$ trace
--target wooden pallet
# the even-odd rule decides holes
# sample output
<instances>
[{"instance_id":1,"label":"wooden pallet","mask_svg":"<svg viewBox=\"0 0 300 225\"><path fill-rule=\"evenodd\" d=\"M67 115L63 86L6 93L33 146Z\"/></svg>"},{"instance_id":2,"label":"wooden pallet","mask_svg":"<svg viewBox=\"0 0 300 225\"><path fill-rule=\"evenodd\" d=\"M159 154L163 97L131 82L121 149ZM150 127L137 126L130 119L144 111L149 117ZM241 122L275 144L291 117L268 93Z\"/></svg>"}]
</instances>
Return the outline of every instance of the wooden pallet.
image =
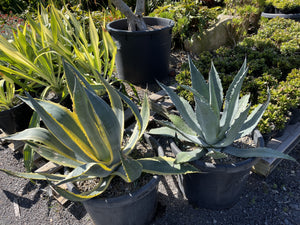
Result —
<instances>
[{"instance_id":1,"label":"wooden pallet","mask_svg":"<svg viewBox=\"0 0 300 225\"><path fill-rule=\"evenodd\" d=\"M18 151L22 151L24 146L24 142L20 141L11 141L8 145L9 148L15 152ZM6 134L5 134L0 128L0 139L6 136L8 135ZM7 141L3 141L3 143L0 142L0 144L3 144Z\"/></svg>"},{"instance_id":2,"label":"wooden pallet","mask_svg":"<svg viewBox=\"0 0 300 225\"><path fill-rule=\"evenodd\" d=\"M292 125L288 125L285 130L282 136L277 138L274 138L269 141L266 146L276 150L277 151L288 154L300 141L300 122L297 123ZM263 158L254 166L253 171L258 174L265 176L268 176L276 167L281 161L282 159L267 158Z\"/></svg>"}]
</instances>

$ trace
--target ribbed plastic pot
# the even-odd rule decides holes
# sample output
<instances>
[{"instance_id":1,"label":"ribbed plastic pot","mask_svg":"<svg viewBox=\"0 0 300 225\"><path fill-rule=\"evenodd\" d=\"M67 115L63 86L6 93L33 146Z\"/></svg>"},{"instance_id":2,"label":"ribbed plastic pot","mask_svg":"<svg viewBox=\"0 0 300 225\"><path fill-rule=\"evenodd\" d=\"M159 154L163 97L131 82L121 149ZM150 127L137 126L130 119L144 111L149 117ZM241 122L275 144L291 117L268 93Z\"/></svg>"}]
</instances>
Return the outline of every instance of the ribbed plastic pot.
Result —
<instances>
[{"instance_id":1,"label":"ribbed plastic pot","mask_svg":"<svg viewBox=\"0 0 300 225\"><path fill-rule=\"evenodd\" d=\"M83 202L83 204L93 221L95 225L145 225L150 223L154 216L156 211L158 197L158 193L157 191L160 178L159 176L154 176L148 183L138 190L130 194L124 195L119 197L111 198L94 198ZM144 137L147 142L152 147L155 145L158 155L163 156L163 150L156 140L149 135L145 133ZM69 190L73 191L74 193L78 193L78 191L73 184L69 183L67 185Z\"/></svg>"},{"instance_id":2,"label":"ribbed plastic pot","mask_svg":"<svg viewBox=\"0 0 300 225\"><path fill-rule=\"evenodd\" d=\"M13 133L21 131L27 128L29 124L33 111L27 104L23 103L20 104L8 110L2 111L0 113L0 128L7 134L13 134Z\"/></svg>"},{"instance_id":3,"label":"ribbed plastic pot","mask_svg":"<svg viewBox=\"0 0 300 225\"><path fill-rule=\"evenodd\" d=\"M135 31L134 32L128 31L127 19L117 20L107 24L107 29L112 37L117 46L116 65L119 79L126 80L134 84L141 84L154 83L156 78L158 80L163 80L167 78L169 73L169 64L171 45L171 41L172 29L174 25L174 21L170 20L170 19L146 17L144 19L147 25L154 26L155 30Z\"/></svg>"},{"instance_id":4,"label":"ribbed plastic pot","mask_svg":"<svg viewBox=\"0 0 300 225\"><path fill-rule=\"evenodd\" d=\"M154 216L157 203L157 188L159 180L158 176L154 176L150 182L137 191L130 195L126 195L114 198L103 199L99 198L95 198L82 202L85 208L96 225L142 225L149 224Z\"/></svg>"},{"instance_id":5,"label":"ribbed plastic pot","mask_svg":"<svg viewBox=\"0 0 300 225\"><path fill-rule=\"evenodd\" d=\"M296 21L300 21L300 13L295 14L291 14L275 13L268 13L262 12L261 16L267 18L271 19L277 17L279 17L287 19L292 19Z\"/></svg>"},{"instance_id":6,"label":"ribbed plastic pot","mask_svg":"<svg viewBox=\"0 0 300 225\"><path fill-rule=\"evenodd\" d=\"M190 163L199 169L200 173L197 173L178 176L179 180L179 186L182 192L186 197L191 205L199 208L214 209L223 209L230 208L238 202L243 191L243 188L247 180L251 167L260 159L256 158L248 158L250 159L234 164L214 164L205 162L198 160ZM254 140L258 146L264 146L264 142L260 133L257 129L253 135ZM171 149L175 155L182 151L171 141Z\"/></svg>"},{"instance_id":7,"label":"ribbed plastic pot","mask_svg":"<svg viewBox=\"0 0 300 225\"><path fill-rule=\"evenodd\" d=\"M272 6L269 6L265 8L264 12L262 12L261 16L267 18L271 19L277 17L279 17L287 19L292 19L296 21L300 21L300 7L298 7L295 9L289 12L283 12L276 8Z\"/></svg>"}]
</instances>

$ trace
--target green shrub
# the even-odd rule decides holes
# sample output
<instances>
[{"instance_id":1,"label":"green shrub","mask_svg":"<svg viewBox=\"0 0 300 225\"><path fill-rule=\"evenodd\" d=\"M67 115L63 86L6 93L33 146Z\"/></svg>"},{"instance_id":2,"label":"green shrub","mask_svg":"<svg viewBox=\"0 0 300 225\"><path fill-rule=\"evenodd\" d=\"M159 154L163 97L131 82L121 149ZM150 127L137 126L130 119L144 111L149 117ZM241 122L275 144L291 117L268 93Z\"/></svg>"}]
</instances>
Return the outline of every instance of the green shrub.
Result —
<instances>
[{"instance_id":1,"label":"green shrub","mask_svg":"<svg viewBox=\"0 0 300 225\"><path fill-rule=\"evenodd\" d=\"M231 23L231 28L232 26L231 32L233 44L235 44L239 41L243 39L245 37L250 33L255 33L260 25L258 24L260 17L261 13L263 10L264 0L246 0L242 1L230 0L225 0L226 7L225 9L225 13L229 15L233 15L234 17Z\"/></svg>"},{"instance_id":2,"label":"green shrub","mask_svg":"<svg viewBox=\"0 0 300 225\"><path fill-rule=\"evenodd\" d=\"M169 3L155 9L149 16L156 17L161 17L171 19L175 21L175 25L173 29L173 40L175 47L182 47L184 40L189 38L196 33L200 34L211 25L216 22L218 16L221 12L221 7L208 8L207 6L203 6L200 1L184 0L180 0L182 1Z\"/></svg>"},{"instance_id":3,"label":"green shrub","mask_svg":"<svg viewBox=\"0 0 300 225\"><path fill-rule=\"evenodd\" d=\"M30 1L18 0L0 0L0 12L1 12L5 14L12 13L23 13L28 6Z\"/></svg>"},{"instance_id":4,"label":"green shrub","mask_svg":"<svg viewBox=\"0 0 300 225\"><path fill-rule=\"evenodd\" d=\"M259 51L263 51L266 46L275 48L279 50L283 54L289 54L300 53L300 44L299 39L300 27L300 23L293 20L277 17L270 20L262 20L260 29L259 29L257 34L253 36L245 38L245 40L240 44L243 46L256 48Z\"/></svg>"},{"instance_id":5,"label":"green shrub","mask_svg":"<svg viewBox=\"0 0 300 225\"><path fill-rule=\"evenodd\" d=\"M61 9L64 5L65 4L73 6L76 5L81 4L82 9L88 11L94 11L99 10L102 8L106 8L108 5L108 0L67 0L63 1L59 0L0 0L0 12L5 13L23 13L27 11L35 12L38 10L38 6L43 4L44 8L53 3L57 8Z\"/></svg>"},{"instance_id":6,"label":"green shrub","mask_svg":"<svg viewBox=\"0 0 300 225\"><path fill-rule=\"evenodd\" d=\"M282 11L283 12L289 12L295 10L295 9L300 7L300 0L266 0L266 5L268 6L272 6Z\"/></svg>"},{"instance_id":7,"label":"green shrub","mask_svg":"<svg viewBox=\"0 0 300 225\"><path fill-rule=\"evenodd\" d=\"M81 23L87 28L88 27L89 19L89 14L90 14L97 29L104 26L104 23L106 23L119 19L124 18L124 17L119 10L117 10L112 6L111 5L110 10L104 9L103 8L100 10L91 12L84 10L83 11L82 5L78 4L73 6L69 7L69 9L76 18ZM61 11L66 12L66 8L64 6ZM87 37L88 36L90 34L86 33ZM86 32L88 32L88 29L86 29Z\"/></svg>"},{"instance_id":8,"label":"green shrub","mask_svg":"<svg viewBox=\"0 0 300 225\"><path fill-rule=\"evenodd\" d=\"M276 86L271 89L271 94L272 96L271 101L265 113L262 118L261 122L258 125L258 127L264 134L277 131L282 130L290 118L290 111L294 109L299 108L300 102L300 69L293 69L291 73L287 77L286 81L281 82Z\"/></svg>"}]
</instances>

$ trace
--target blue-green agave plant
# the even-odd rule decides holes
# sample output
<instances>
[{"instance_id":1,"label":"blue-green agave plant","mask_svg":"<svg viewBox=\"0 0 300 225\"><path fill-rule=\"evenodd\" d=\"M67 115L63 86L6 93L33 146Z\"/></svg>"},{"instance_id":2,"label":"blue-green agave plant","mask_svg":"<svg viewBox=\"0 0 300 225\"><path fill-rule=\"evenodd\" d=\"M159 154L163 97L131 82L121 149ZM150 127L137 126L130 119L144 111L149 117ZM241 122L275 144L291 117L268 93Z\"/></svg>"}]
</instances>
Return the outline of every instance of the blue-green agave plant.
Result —
<instances>
[{"instance_id":1,"label":"blue-green agave plant","mask_svg":"<svg viewBox=\"0 0 300 225\"><path fill-rule=\"evenodd\" d=\"M268 91L268 98L265 103L258 106L249 114L250 106L249 101L250 93L240 98L240 92L243 81L247 73L246 59L227 91L224 100L223 93L223 88L217 71L212 63L208 81L207 83L202 74L197 69L189 57L189 63L191 76L192 86L182 86L193 93L195 104L194 108L184 99L178 96L175 92L165 85L161 83L158 84L164 89L171 99L176 107L180 115L168 114L169 121L158 121L164 126L150 131L151 134L168 135L173 137L177 137L183 141L196 144L195 145L199 147L192 151L187 151L179 153L176 157L176 163L181 163L188 162L199 159L207 154L218 158L227 157L228 154L243 158L254 157L269 157L282 158L294 160L292 157L269 148L263 147L244 149L233 147L232 144L235 140L250 134L256 127L270 101L270 95Z\"/></svg>"},{"instance_id":2,"label":"blue-green agave plant","mask_svg":"<svg viewBox=\"0 0 300 225\"><path fill-rule=\"evenodd\" d=\"M77 70L68 63L64 62L64 67L68 90L73 102L73 112L60 105L49 101L33 99L30 95L20 98L33 108L41 118L48 129L39 127L35 128L30 128L24 131L5 137L6 140L19 140L24 141L32 147L39 154L50 161L74 169L67 175L40 173L30 173L14 172L3 169L0 170L11 175L30 179L45 180L56 183L56 189L63 196L74 201L83 201L99 195L104 192L114 177L118 176L127 182L131 182L139 178L142 172L154 174L174 174L196 172L195 168L189 165L174 165L174 159L167 157L156 157L135 159L131 158L130 154L147 127L150 114L148 99L145 96L140 112L136 105L126 96L118 92L101 76L99 76L102 83L105 87L110 99L110 105L100 98L96 94L89 84ZM67 182L74 182L80 180L94 179L95 178L100 178L100 182L93 190L84 193L76 194L60 188L57 186ZM124 122L124 103L130 108L134 115L137 123L127 143L123 146Z\"/></svg>"}]
</instances>

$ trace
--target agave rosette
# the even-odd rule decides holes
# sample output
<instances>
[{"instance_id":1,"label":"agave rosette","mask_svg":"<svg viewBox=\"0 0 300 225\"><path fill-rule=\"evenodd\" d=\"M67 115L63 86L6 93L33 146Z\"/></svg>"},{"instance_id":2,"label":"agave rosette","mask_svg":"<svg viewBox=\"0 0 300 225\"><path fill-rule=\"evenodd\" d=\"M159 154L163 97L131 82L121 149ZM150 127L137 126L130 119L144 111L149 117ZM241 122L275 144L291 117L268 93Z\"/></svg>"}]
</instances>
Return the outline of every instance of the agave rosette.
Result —
<instances>
[{"instance_id":1,"label":"agave rosette","mask_svg":"<svg viewBox=\"0 0 300 225\"><path fill-rule=\"evenodd\" d=\"M39 154L50 161L73 169L68 175L41 173L26 173L14 172L2 169L0 170L11 175L30 179L45 180L57 183L55 187L62 196L74 201L82 201L97 196L104 192L114 177L119 176L127 182L131 182L137 179L144 172L155 174L174 174L192 172L196 172L194 168L188 165L174 165L174 159L166 157L159 157L134 159L129 156L135 145L144 132L147 126L150 114L148 99L145 96L140 112L136 105L126 96L118 92L101 76L99 76L109 96L110 106L102 99L98 97L90 85L76 69L68 63L64 62L64 67L67 85L73 104L73 111L53 102L33 99L30 95L21 99L33 108L41 118L48 129L38 127L29 129L4 138L7 140L17 140L26 141ZM101 178L99 184L91 191L84 193L76 194L60 188L57 186L64 183L97 178ZM123 146L124 122L124 116L123 101L130 108L134 115L137 123L127 143Z\"/></svg>"},{"instance_id":2,"label":"agave rosette","mask_svg":"<svg viewBox=\"0 0 300 225\"><path fill-rule=\"evenodd\" d=\"M182 86L193 93L195 104L194 108L183 98L178 96L172 89L161 83L159 84L166 92L172 100L180 115L167 114L169 121L158 121L163 127L152 129L149 133L161 135L168 135L173 137L177 137L183 141L196 144L195 145L199 147L192 151L181 152L176 157L176 163L184 163L199 159L208 154L217 158L225 157L229 154L239 157L245 158L252 157L269 157L282 158L294 160L292 157L269 148L261 147L244 149L233 147L232 144L235 140L250 134L256 127L270 101L270 95L268 91L268 98L266 102L257 106L251 113L249 113L251 104L249 102L250 93L240 98L240 92L243 81L248 71L246 59L228 89L223 103L223 88L217 71L212 62L208 83L195 66L189 57L189 63L191 76L192 86Z\"/></svg>"}]
</instances>

